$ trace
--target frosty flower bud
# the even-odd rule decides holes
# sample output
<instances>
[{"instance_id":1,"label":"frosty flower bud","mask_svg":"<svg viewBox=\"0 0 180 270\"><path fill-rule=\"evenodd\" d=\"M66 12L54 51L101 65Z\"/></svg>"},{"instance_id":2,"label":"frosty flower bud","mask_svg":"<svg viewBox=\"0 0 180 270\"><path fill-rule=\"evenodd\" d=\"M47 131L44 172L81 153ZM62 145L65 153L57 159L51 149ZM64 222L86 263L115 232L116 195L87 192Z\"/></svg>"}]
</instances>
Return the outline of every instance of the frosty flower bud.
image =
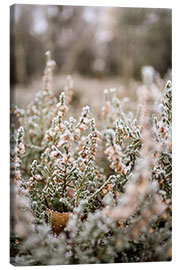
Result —
<instances>
[{"instance_id":1,"label":"frosty flower bud","mask_svg":"<svg viewBox=\"0 0 180 270\"><path fill-rule=\"evenodd\" d=\"M51 138L48 132L46 132L45 136L45 140L48 141L52 140L51 139Z\"/></svg>"},{"instance_id":2,"label":"frosty flower bud","mask_svg":"<svg viewBox=\"0 0 180 270\"><path fill-rule=\"evenodd\" d=\"M107 194L108 190L107 192L107 189L102 189L102 191L103 195Z\"/></svg>"},{"instance_id":3,"label":"frosty flower bud","mask_svg":"<svg viewBox=\"0 0 180 270\"><path fill-rule=\"evenodd\" d=\"M68 110L68 108L65 103L66 101L66 97L64 92L63 91L60 95L59 99L59 103L57 103L56 107L62 112L62 116L64 116L64 115Z\"/></svg>"},{"instance_id":4,"label":"frosty flower bud","mask_svg":"<svg viewBox=\"0 0 180 270\"><path fill-rule=\"evenodd\" d=\"M48 61L47 66L48 67L52 70L53 70L56 64L54 60L50 60L52 61Z\"/></svg>"},{"instance_id":5,"label":"frosty flower bud","mask_svg":"<svg viewBox=\"0 0 180 270\"><path fill-rule=\"evenodd\" d=\"M19 143L17 151L17 154L20 155L24 154L25 150L24 144L22 143L23 142Z\"/></svg>"},{"instance_id":6,"label":"frosty flower bud","mask_svg":"<svg viewBox=\"0 0 180 270\"><path fill-rule=\"evenodd\" d=\"M72 89L73 87L73 82L72 77L71 75L67 75L66 77L67 81L67 83L64 87L64 91L66 95L66 104L69 104L71 102L73 93Z\"/></svg>"},{"instance_id":7,"label":"frosty flower bud","mask_svg":"<svg viewBox=\"0 0 180 270\"><path fill-rule=\"evenodd\" d=\"M62 158L57 158L59 159L55 159L57 160L55 161L58 166L61 165L62 160L60 159Z\"/></svg>"},{"instance_id":8,"label":"frosty flower bud","mask_svg":"<svg viewBox=\"0 0 180 270\"><path fill-rule=\"evenodd\" d=\"M45 52L46 58L47 63L48 62L51 61L51 52L49 50Z\"/></svg>"},{"instance_id":9,"label":"frosty flower bud","mask_svg":"<svg viewBox=\"0 0 180 270\"><path fill-rule=\"evenodd\" d=\"M58 124L60 124L62 120L62 113L59 109L58 114Z\"/></svg>"},{"instance_id":10,"label":"frosty flower bud","mask_svg":"<svg viewBox=\"0 0 180 270\"><path fill-rule=\"evenodd\" d=\"M95 124L95 119L93 117L90 121L90 126L92 131L95 131L96 123Z\"/></svg>"},{"instance_id":11,"label":"frosty flower bud","mask_svg":"<svg viewBox=\"0 0 180 270\"><path fill-rule=\"evenodd\" d=\"M55 126L55 132L58 133L59 129L59 127L57 126Z\"/></svg>"},{"instance_id":12,"label":"frosty flower bud","mask_svg":"<svg viewBox=\"0 0 180 270\"><path fill-rule=\"evenodd\" d=\"M80 129L78 128L75 129L75 133L78 137L80 134Z\"/></svg>"},{"instance_id":13,"label":"frosty flower bud","mask_svg":"<svg viewBox=\"0 0 180 270\"><path fill-rule=\"evenodd\" d=\"M151 66L143 66L141 69L141 73L143 82L148 85L152 84L154 80L155 72L154 68Z\"/></svg>"},{"instance_id":14,"label":"frosty flower bud","mask_svg":"<svg viewBox=\"0 0 180 270\"><path fill-rule=\"evenodd\" d=\"M17 137L16 142L17 140L16 147L16 152L20 157L23 153L24 155L25 149L23 142L24 132L24 131L23 127L20 127L17 132Z\"/></svg>"},{"instance_id":15,"label":"frosty flower bud","mask_svg":"<svg viewBox=\"0 0 180 270\"><path fill-rule=\"evenodd\" d=\"M72 75L68 74L66 77L67 80L70 81L72 80Z\"/></svg>"},{"instance_id":16,"label":"frosty flower bud","mask_svg":"<svg viewBox=\"0 0 180 270\"><path fill-rule=\"evenodd\" d=\"M172 84L170 80L168 80L166 84L166 88L169 89L172 87Z\"/></svg>"},{"instance_id":17,"label":"frosty flower bud","mask_svg":"<svg viewBox=\"0 0 180 270\"><path fill-rule=\"evenodd\" d=\"M112 95L116 95L116 88L110 88L110 91Z\"/></svg>"},{"instance_id":18,"label":"frosty flower bud","mask_svg":"<svg viewBox=\"0 0 180 270\"><path fill-rule=\"evenodd\" d=\"M37 160L35 160L32 162L31 169L31 174L34 175L36 174L37 168Z\"/></svg>"},{"instance_id":19,"label":"frosty flower bud","mask_svg":"<svg viewBox=\"0 0 180 270\"><path fill-rule=\"evenodd\" d=\"M80 135L80 129L78 128L76 128L74 132L74 136L73 139L74 137L74 142L76 142Z\"/></svg>"},{"instance_id":20,"label":"frosty flower bud","mask_svg":"<svg viewBox=\"0 0 180 270\"><path fill-rule=\"evenodd\" d=\"M75 117L70 116L72 117L69 117L69 121L72 125L73 124L77 121L73 118Z\"/></svg>"},{"instance_id":21,"label":"frosty flower bud","mask_svg":"<svg viewBox=\"0 0 180 270\"><path fill-rule=\"evenodd\" d=\"M10 168L13 169L17 168L16 167L16 162L11 162L10 164Z\"/></svg>"},{"instance_id":22,"label":"frosty flower bud","mask_svg":"<svg viewBox=\"0 0 180 270\"><path fill-rule=\"evenodd\" d=\"M37 175L36 173L35 178L37 181L41 181L42 180L42 176L38 174Z\"/></svg>"},{"instance_id":23,"label":"frosty flower bud","mask_svg":"<svg viewBox=\"0 0 180 270\"><path fill-rule=\"evenodd\" d=\"M22 142L24 135L24 129L21 125L21 127L19 127L17 134L17 140L18 144L20 142Z\"/></svg>"},{"instance_id":24,"label":"frosty flower bud","mask_svg":"<svg viewBox=\"0 0 180 270\"><path fill-rule=\"evenodd\" d=\"M60 95L59 99L61 106L65 105L65 93L63 91Z\"/></svg>"},{"instance_id":25,"label":"frosty flower bud","mask_svg":"<svg viewBox=\"0 0 180 270\"><path fill-rule=\"evenodd\" d=\"M106 118L110 111L110 102L107 100L105 104L102 108L101 110L103 118L106 119ZM108 96L107 99L109 99Z\"/></svg>"},{"instance_id":26,"label":"frosty flower bud","mask_svg":"<svg viewBox=\"0 0 180 270\"><path fill-rule=\"evenodd\" d=\"M86 130L86 125L83 123L82 122L79 126L79 129L82 131Z\"/></svg>"},{"instance_id":27,"label":"frosty flower bud","mask_svg":"<svg viewBox=\"0 0 180 270\"><path fill-rule=\"evenodd\" d=\"M64 155L62 160L63 160L64 163L67 163L68 159L68 156L66 155Z\"/></svg>"},{"instance_id":28,"label":"frosty flower bud","mask_svg":"<svg viewBox=\"0 0 180 270\"><path fill-rule=\"evenodd\" d=\"M56 133L54 128L50 128L49 133L49 134L51 137L55 137Z\"/></svg>"},{"instance_id":29,"label":"frosty flower bud","mask_svg":"<svg viewBox=\"0 0 180 270\"><path fill-rule=\"evenodd\" d=\"M83 106L82 114L81 114L83 118L88 117L86 116L90 113L90 109L89 106L85 106L84 108Z\"/></svg>"},{"instance_id":30,"label":"frosty flower bud","mask_svg":"<svg viewBox=\"0 0 180 270\"><path fill-rule=\"evenodd\" d=\"M17 171L15 171L15 176L16 180L19 180L21 178L21 174L19 170Z\"/></svg>"},{"instance_id":31,"label":"frosty flower bud","mask_svg":"<svg viewBox=\"0 0 180 270\"><path fill-rule=\"evenodd\" d=\"M58 143L57 147L60 148L65 144L65 140L61 139L60 139Z\"/></svg>"},{"instance_id":32,"label":"frosty flower bud","mask_svg":"<svg viewBox=\"0 0 180 270\"><path fill-rule=\"evenodd\" d=\"M52 151L50 155L50 158L53 159L57 158L58 154L58 151Z\"/></svg>"},{"instance_id":33,"label":"frosty flower bud","mask_svg":"<svg viewBox=\"0 0 180 270\"><path fill-rule=\"evenodd\" d=\"M70 157L69 160L70 163L73 163L74 162L74 158L72 157Z\"/></svg>"},{"instance_id":34,"label":"frosty flower bud","mask_svg":"<svg viewBox=\"0 0 180 270\"><path fill-rule=\"evenodd\" d=\"M105 150L105 154L110 155L114 154L115 151L113 147L111 146L110 146Z\"/></svg>"}]
</instances>

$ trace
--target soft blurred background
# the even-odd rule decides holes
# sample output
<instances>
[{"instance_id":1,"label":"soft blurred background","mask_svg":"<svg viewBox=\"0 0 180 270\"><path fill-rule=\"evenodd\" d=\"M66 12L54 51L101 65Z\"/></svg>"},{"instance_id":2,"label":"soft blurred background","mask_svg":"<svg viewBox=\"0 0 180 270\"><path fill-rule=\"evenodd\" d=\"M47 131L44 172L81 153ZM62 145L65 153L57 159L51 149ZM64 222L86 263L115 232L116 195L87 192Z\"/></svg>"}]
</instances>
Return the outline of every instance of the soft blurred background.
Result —
<instances>
[{"instance_id":1,"label":"soft blurred background","mask_svg":"<svg viewBox=\"0 0 180 270\"><path fill-rule=\"evenodd\" d=\"M152 66L156 71L156 77L160 83L171 77L171 57L172 11L167 9L104 7L95 7L39 5L14 5L11 9L11 86L15 91L15 103L21 107L26 107L34 95L41 87L41 79L45 64L45 51L50 50L53 58L56 62L53 85L54 93L58 96L66 83L66 75L70 73L73 77L75 90L74 103L77 107L89 103L90 106L97 107L102 97L102 93L105 88L116 87L121 98L128 96L135 100L136 89L141 80L141 66Z\"/></svg>"}]
</instances>

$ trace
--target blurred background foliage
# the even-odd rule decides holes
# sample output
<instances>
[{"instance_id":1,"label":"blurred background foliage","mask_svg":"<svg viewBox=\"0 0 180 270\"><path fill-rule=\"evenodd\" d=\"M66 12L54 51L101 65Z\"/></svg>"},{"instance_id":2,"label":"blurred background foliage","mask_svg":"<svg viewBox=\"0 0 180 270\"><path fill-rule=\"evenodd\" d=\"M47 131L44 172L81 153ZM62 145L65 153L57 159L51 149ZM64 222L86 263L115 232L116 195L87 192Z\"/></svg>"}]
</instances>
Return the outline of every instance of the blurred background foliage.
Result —
<instances>
[{"instance_id":1,"label":"blurred background foliage","mask_svg":"<svg viewBox=\"0 0 180 270\"><path fill-rule=\"evenodd\" d=\"M21 85L26 86L34 79L39 79L42 75L45 62L44 53L48 50L52 51L52 56L56 63L55 74L77 74L82 77L96 78L99 80L110 78L120 78L127 84L131 77L139 81L141 67L145 65L152 65L159 72L162 78L171 68L171 35L172 31L171 26L172 15L171 10L167 9L105 7L56 6L30 5L18 5L11 7L11 29L10 33L11 37L11 85Z\"/></svg>"}]
</instances>

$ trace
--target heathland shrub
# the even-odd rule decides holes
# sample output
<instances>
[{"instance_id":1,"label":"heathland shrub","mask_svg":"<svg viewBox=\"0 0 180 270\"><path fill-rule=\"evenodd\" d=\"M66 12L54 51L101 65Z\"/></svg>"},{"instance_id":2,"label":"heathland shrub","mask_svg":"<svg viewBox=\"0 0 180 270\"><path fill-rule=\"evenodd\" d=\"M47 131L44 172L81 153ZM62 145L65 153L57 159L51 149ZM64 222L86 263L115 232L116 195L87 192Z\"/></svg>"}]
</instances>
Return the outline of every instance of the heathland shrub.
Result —
<instances>
[{"instance_id":1,"label":"heathland shrub","mask_svg":"<svg viewBox=\"0 0 180 270\"><path fill-rule=\"evenodd\" d=\"M97 130L95 121L87 105L83 109L79 119L75 119L69 109L73 93L73 82L71 76L67 76L67 84L57 100L51 91L51 81L54 64L48 51L46 66L43 78L42 90L38 92L26 111L18 109L16 105L11 108L11 253L11 263L18 265L78 264L92 263L134 262L157 261L166 261L171 260L171 199L172 175L171 154L172 90L170 80L166 83L164 93L158 101L151 92L151 82L146 83L139 91L142 105L138 107L136 113L124 112L122 104L116 93L116 89L104 90L105 101L101 111L102 117L101 130Z\"/></svg>"}]
</instances>

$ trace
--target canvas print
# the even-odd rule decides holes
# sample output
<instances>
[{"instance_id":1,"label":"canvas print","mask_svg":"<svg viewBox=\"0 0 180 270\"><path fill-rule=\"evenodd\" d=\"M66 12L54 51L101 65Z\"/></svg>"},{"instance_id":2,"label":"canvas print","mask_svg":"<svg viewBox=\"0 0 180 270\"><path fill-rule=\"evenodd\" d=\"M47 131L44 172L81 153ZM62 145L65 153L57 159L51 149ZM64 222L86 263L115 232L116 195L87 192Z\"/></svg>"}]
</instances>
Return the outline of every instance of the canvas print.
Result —
<instances>
[{"instance_id":1,"label":"canvas print","mask_svg":"<svg viewBox=\"0 0 180 270\"><path fill-rule=\"evenodd\" d=\"M10 91L11 95L10 118L10 198L11 202L10 217L10 263L16 266L91 264L171 261L172 257L172 130L171 39L172 13L170 9L105 7L99 7L55 5L27 5L17 4L10 7Z\"/></svg>"}]
</instances>

